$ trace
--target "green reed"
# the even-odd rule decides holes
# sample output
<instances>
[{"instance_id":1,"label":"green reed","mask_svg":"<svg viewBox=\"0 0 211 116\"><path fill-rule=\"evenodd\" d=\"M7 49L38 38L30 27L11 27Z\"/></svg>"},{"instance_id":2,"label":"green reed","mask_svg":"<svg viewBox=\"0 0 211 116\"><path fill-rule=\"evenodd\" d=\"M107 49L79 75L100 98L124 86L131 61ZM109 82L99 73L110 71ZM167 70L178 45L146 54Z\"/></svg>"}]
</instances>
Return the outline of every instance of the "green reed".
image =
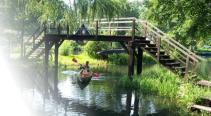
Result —
<instances>
[{"instance_id":1,"label":"green reed","mask_svg":"<svg viewBox=\"0 0 211 116\"><path fill-rule=\"evenodd\" d=\"M132 81L126 76L120 79L119 81L119 85L127 87L133 87L134 89L139 90L144 93L148 93L155 94L161 96L169 97L170 99L174 101L180 105L185 106L186 108L196 103L197 102L199 102L202 97L211 97L211 93L210 88L206 87L200 87L195 84L189 83L184 79L179 78L178 76L173 74L168 71L164 70L163 71L159 70L160 71L152 71L149 73L144 73L140 75L136 75L132 77Z\"/></svg>"}]
</instances>

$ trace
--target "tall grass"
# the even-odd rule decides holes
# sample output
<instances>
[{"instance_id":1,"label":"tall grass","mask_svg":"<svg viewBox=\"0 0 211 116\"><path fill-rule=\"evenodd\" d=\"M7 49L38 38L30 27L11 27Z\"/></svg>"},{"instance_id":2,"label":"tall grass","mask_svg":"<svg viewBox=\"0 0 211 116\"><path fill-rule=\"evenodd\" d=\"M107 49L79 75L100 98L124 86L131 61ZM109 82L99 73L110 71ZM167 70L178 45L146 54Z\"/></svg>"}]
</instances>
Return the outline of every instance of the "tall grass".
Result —
<instances>
[{"instance_id":1,"label":"tall grass","mask_svg":"<svg viewBox=\"0 0 211 116\"><path fill-rule=\"evenodd\" d=\"M180 105L185 106L186 108L194 104L199 101L202 97L210 97L211 95L211 93L210 88L206 87L202 88L194 84L189 83L180 78L172 73L168 73L170 72L163 70L165 71L153 71L150 73L148 73L142 74L138 76L136 75L132 77L132 81L126 76L120 79L119 81L119 85L127 87L132 87L144 93L149 93L158 95L163 96L169 97L171 100L175 101Z\"/></svg>"}]
</instances>

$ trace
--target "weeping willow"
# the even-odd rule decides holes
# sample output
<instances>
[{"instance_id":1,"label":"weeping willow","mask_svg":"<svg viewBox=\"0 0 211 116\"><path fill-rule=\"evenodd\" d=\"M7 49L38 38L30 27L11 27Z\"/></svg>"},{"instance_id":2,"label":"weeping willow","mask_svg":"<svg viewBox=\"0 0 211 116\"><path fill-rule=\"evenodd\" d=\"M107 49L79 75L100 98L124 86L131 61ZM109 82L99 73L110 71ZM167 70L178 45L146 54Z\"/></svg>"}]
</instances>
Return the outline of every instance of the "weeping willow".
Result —
<instances>
[{"instance_id":1,"label":"weeping willow","mask_svg":"<svg viewBox=\"0 0 211 116\"><path fill-rule=\"evenodd\" d=\"M54 22L58 24L59 23L63 25L63 26L68 25L70 29L74 29L78 27L78 23L82 20L92 20L96 18L106 18L110 20L114 17L119 17L123 15L126 10L126 5L128 4L128 0L75 0L69 5L65 4L63 0L12 0L3 0L7 2L5 3L14 2L23 3L24 1L24 6L25 10L20 10L20 13L17 13L18 16L21 13L25 15L24 19L30 18L28 14L30 14L30 16L38 17L37 20L41 25L50 21ZM21 5L19 8L21 9Z\"/></svg>"}]
</instances>

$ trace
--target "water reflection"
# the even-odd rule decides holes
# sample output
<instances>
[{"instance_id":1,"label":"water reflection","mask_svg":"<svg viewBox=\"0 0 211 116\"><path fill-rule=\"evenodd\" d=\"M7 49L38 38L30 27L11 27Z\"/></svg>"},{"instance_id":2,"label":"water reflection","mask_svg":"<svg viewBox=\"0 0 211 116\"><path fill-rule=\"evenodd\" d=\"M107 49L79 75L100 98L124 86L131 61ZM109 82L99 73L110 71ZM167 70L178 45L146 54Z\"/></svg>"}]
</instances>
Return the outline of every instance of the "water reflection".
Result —
<instances>
[{"instance_id":1,"label":"water reflection","mask_svg":"<svg viewBox=\"0 0 211 116\"><path fill-rule=\"evenodd\" d=\"M74 67L65 70L63 69L59 69L58 78L58 82L56 86L54 84L54 70L49 71L49 77L48 90L46 96L44 93L44 73L42 69L36 69L30 70L30 69L23 71L24 75L19 75L20 77L24 77L24 83L22 87L23 92L22 93L26 103L30 110L31 115L36 116L55 116L53 115L60 116L98 116L133 116L156 115L176 115L178 110L174 104L168 99L151 95L142 94L141 92L130 89L126 89L118 86L117 83L119 76L124 75L124 70L127 69L127 66L123 67L114 67L108 68L104 67L98 68L93 68L93 72L97 72L102 76L99 78L92 78L92 80L83 87L78 83L78 79L76 73L80 70ZM121 71L117 68L123 69ZM120 72L123 71L123 73Z\"/></svg>"}]
</instances>

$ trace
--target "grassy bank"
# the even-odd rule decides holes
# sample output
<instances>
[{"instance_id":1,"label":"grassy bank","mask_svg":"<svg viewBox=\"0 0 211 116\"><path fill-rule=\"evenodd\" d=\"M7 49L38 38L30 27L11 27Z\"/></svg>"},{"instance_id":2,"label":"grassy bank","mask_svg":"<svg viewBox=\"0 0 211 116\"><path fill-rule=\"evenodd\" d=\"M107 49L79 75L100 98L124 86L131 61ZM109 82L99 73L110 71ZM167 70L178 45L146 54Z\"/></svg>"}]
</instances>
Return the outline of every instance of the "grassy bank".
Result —
<instances>
[{"instance_id":1,"label":"grassy bank","mask_svg":"<svg viewBox=\"0 0 211 116\"><path fill-rule=\"evenodd\" d=\"M190 83L189 83L183 79L179 78L178 76L171 73L168 71L164 70L162 71L152 71L151 73L147 73L137 76L133 76L132 82L130 82L130 79L126 76L120 79L119 84L122 86L128 87L131 86L136 89L139 90L144 93L156 94L157 95L168 97L172 100L176 102L179 106L189 107L197 102L199 102L202 97L211 97L211 92L210 88L206 87L202 88L194 84Z\"/></svg>"},{"instance_id":2,"label":"grassy bank","mask_svg":"<svg viewBox=\"0 0 211 116\"><path fill-rule=\"evenodd\" d=\"M33 68L37 67L40 68L44 68L45 61L44 58L30 58L26 60L20 60L20 54L12 54L10 55L11 59L7 61L4 61L6 65L9 69L11 68L15 69L13 68ZM103 66L101 65L106 65L107 63L106 61L94 59L89 57L86 53L84 53L79 55L75 55L63 56L59 55L59 67L66 66L75 66L79 64L72 61L73 58L77 59L78 62L82 64L85 64L86 61L89 61L90 63L90 65L98 65ZM51 56L53 56L53 60L51 62L49 59L49 67L53 67L54 65L54 54Z\"/></svg>"}]
</instances>

